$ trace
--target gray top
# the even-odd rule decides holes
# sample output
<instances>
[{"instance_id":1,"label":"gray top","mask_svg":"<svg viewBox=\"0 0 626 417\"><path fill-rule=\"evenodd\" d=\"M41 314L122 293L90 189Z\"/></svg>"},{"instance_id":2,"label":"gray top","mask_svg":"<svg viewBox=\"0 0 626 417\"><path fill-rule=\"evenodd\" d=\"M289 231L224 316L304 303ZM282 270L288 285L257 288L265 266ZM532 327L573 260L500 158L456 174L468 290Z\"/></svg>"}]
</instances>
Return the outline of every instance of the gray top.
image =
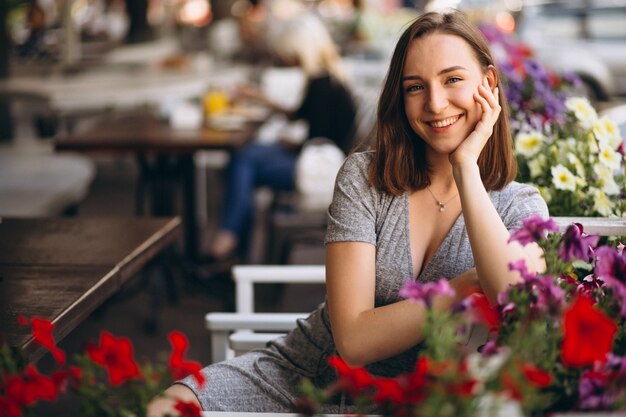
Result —
<instances>
[{"instance_id":1,"label":"gray top","mask_svg":"<svg viewBox=\"0 0 626 417\"><path fill-rule=\"evenodd\" d=\"M346 241L369 243L376 246L376 279L375 306L382 306L402 300L398 293L406 278L412 275L413 268L410 251L409 226L409 192L397 197L376 190L368 181L367 171L373 156L373 151L350 154L338 174L332 203L329 208L329 221L325 243ZM423 282L436 280L441 277L452 278L475 266L462 213L457 219L430 261L423 268L418 280ZM512 182L500 191L488 193L505 226L511 231L521 226L523 219L535 213L548 218L548 209L538 190L531 186ZM305 358L309 365L322 366L328 354L336 353L332 337L328 312L325 304L308 319L301 321L297 329L285 338L279 339L275 344L291 361L302 362L302 351L296 347L302 335L326 354L321 358ZM389 376L412 370L419 346L398 356L368 366L372 373ZM317 372L311 368L312 375Z\"/></svg>"}]
</instances>

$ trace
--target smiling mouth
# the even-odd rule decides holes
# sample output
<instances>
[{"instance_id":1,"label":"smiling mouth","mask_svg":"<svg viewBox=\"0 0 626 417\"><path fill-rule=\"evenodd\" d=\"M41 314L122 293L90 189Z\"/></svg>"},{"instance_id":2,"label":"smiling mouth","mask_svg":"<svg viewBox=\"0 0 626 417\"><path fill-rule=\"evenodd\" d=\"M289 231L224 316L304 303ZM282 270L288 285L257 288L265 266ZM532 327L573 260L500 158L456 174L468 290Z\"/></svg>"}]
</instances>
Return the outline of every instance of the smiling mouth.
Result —
<instances>
[{"instance_id":1,"label":"smiling mouth","mask_svg":"<svg viewBox=\"0 0 626 417\"><path fill-rule=\"evenodd\" d=\"M435 128L443 128L449 126L453 124L460 119L462 115L458 115L450 117L441 120L427 122L428 125Z\"/></svg>"}]
</instances>

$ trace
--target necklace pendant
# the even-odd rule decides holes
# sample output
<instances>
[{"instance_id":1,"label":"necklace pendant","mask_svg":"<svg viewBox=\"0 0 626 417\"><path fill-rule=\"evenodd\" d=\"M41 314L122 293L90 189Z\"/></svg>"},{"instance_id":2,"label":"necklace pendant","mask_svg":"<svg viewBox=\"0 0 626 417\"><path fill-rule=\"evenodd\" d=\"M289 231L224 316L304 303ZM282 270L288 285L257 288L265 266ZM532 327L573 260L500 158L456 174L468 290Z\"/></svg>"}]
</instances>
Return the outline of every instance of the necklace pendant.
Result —
<instances>
[{"instance_id":1,"label":"necklace pendant","mask_svg":"<svg viewBox=\"0 0 626 417\"><path fill-rule=\"evenodd\" d=\"M444 203L438 201L437 204L439 208L438 207L439 212L443 213L445 211L445 207Z\"/></svg>"}]
</instances>

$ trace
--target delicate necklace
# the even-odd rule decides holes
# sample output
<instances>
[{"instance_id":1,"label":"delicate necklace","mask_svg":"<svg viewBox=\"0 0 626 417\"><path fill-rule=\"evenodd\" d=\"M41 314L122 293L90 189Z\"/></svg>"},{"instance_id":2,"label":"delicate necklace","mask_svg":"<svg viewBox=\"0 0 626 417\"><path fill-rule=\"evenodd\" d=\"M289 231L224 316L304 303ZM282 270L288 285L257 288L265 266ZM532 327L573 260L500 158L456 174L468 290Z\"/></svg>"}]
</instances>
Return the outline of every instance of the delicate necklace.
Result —
<instances>
[{"instance_id":1,"label":"delicate necklace","mask_svg":"<svg viewBox=\"0 0 626 417\"><path fill-rule=\"evenodd\" d=\"M427 189L434 199L438 207L439 212L442 213L445 211L445 205L449 203L451 201L456 197L458 193L456 193L448 200L444 202L440 201L434 194L429 187L430 186L426 186Z\"/></svg>"}]
</instances>

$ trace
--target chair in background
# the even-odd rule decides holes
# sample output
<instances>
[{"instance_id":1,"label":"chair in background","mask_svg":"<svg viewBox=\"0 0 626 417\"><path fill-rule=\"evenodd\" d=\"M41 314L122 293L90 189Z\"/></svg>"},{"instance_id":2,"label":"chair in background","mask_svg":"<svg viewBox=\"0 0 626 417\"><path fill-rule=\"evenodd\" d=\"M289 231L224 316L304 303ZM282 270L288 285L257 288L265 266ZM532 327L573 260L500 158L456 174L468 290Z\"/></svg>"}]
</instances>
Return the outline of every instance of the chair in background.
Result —
<instances>
[{"instance_id":1,"label":"chair in background","mask_svg":"<svg viewBox=\"0 0 626 417\"><path fill-rule=\"evenodd\" d=\"M252 349L263 347L269 340L278 337L296 327L296 320L307 316L309 312L295 313L259 313L254 311L254 284L289 283L314 283L323 284L325 279L325 267L321 265L238 265L232 268L236 287L236 313L209 312L205 317L205 324L210 333L212 350L212 363L218 362ZM579 223L583 225L586 233L604 236L626 236L626 219L616 218L567 217L553 217L562 232L573 223ZM475 348L484 342L487 335L486 330L478 328L473 333L467 345Z\"/></svg>"},{"instance_id":2,"label":"chair in background","mask_svg":"<svg viewBox=\"0 0 626 417\"><path fill-rule=\"evenodd\" d=\"M292 192L275 192L266 216L266 243L265 264L288 264L292 249L297 245L322 245L327 225L327 204L316 204L312 206L307 203L307 198L296 191ZM360 148L370 139L375 120L375 107L377 91L372 90L368 93L362 93L357 99L357 112L353 136L353 144Z\"/></svg>"},{"instance_id":3,"label":"chair in background","mask_svg":"<svg viewBox=\"0 0 626 417\"><path fill-rule=\"evenodd\" d=\"M23 139L0 149L0 216L21 217L49 217L75 214L79 204L86 197L96 173L95 165L92 160L85 156L73 154L54 154L49 143L44 143L35 139L29 140Z\"/></svg>"},{"instance_id":4,"label":"chair in background","mask_svg":"<svg viewBox=\"0 0 626 417\"><path fill-rule=\"evenodd\" d=\"M325 267L321 265L235 265L232 270L232 276L235 282L235 313L208 313L205 317L205 324L211 335L212 363L218 362L255 348L264 346L269 340L276 338L295 327L297 319L306 317L311 312L281 313L263 313L255 312L255 285L264 284L314 284L325 285Z\"/></svg>"}]
</instances>

